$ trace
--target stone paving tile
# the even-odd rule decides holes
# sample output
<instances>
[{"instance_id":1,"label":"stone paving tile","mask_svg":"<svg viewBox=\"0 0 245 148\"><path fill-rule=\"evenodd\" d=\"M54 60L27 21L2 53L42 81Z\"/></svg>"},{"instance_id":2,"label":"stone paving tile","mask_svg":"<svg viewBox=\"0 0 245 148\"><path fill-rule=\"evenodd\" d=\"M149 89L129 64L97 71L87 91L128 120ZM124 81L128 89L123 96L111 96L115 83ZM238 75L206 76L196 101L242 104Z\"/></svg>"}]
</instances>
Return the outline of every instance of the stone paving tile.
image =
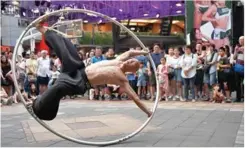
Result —
<instances>
[{"instance_id":1,"label":"stone paving tile","mask_svg":"<svg viewBox=\"0 0 245 148\"><path fill-rule=\"evenodd\" d=\"M180 145L182 143L183 139L177 139L179 140L175 139L163 139L157 142L157 143L152 146L157 147L176 147Z\"/></svg>"},{"instance_id":2,"label":"stone paving tile","mask_svg":"<svg viewBox=\"0 0 245 148\"><path fill-rule=\"evenodd\" d=\"M13 142L7 145L4 146L9 147L48 147L48 146L53 144L56 142L54 141L50 141L34 142L26 142L28 141L24 138L25 139L22 139L18 141Z\"/></svg>"},{"instance_id":3,"label":"stone paving tile","mask_svg":"<svg viewBox=\"0 0 245 148\"><path fill-rule=\"evenodd\" d=\"M40 142L41 141L56 140L61 140L61 138L50 132L44 132L40 133L34 133L33 135L36 141ZM68 136L75 137L73 138L80 137L76 132L72 131L61 131L60 133L64 134Z\"/></svg>"},{"instance_id":4,"label":"stone paving tile","mask_svg":"<svg viewBox=\"0 0 245 148\"><path fill-rule=\"evenodd\" d=\"M11 138L7 137L7 138L5 137L1 137L1 145L7 145L20 140L23 138Z\"/></svg>"},{"instance_id":5,"label":"stone paving tile","mask_svg":"<svg viewBox=\"0 0 245 148\"><path fill-rule=\"evenodd\" d=\"M129 143L125 145L127 146L134 147L146 146L146 147L150 146L149 147L154 145L156 143L163 138L163 135L162 134L158 134L154 133L156 134L150 133L152 134L146 133L141 133L131 139L127 141Z\"/></svg>"},{"instance_id":6,"label":"stone paving tile","mask_svg":"<svg viewBox=\"0 0 245 148\"><path fill-rule=\"evenodd\" d=\"M206 144L207 141L185 141L183 142L179 145L177 146L182 147L201 147Z\"/></svg>"}]
</instances>

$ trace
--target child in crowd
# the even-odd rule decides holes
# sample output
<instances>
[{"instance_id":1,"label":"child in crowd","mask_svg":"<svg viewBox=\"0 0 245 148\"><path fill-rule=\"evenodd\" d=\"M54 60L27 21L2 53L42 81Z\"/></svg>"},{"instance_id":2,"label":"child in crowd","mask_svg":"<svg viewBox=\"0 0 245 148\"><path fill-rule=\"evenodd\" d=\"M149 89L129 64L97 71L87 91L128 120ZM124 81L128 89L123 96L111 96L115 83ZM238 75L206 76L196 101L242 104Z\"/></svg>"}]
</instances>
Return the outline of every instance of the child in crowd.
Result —
<instances>
[{"instance_id":1,"label":"child in crowd","mask_svg":"<svg viewBox=\"0 0 245 148\"><path fill-rule=\"evenodd\" d=\"M49 82L48 87L52 86L54 84L58 77L60 73L57 69L57 68L58 67L54 66L52 67L51 78Z\"/></svg>"},{"instance_id":2,"label":"child in crowd","mask_svg":"<svg viewBox=\"0 0 245 148\"><path fill-rule=\"evenodd\" d=\"M137 79L138 94L138 97L139 95L141 99L142 98L146 99L146 88L145 90L146 86L146 78L147 70L148 69L144 68L144 63L142 62L140 62L140 67L138 71L137 72L138 81Z\"/></svg>"},{"instance_id":3,"label":"child in crowd","mask_svg":"<svg viewBox=\"0 0 245 148\"><path fill-rule=\"evenodd\" d=\"M161 100L165 98L165 101L168 101L168 97L167 99L168 93L169 82L168 75L168 67L166 63L166 58L164 57L161 58L161 63L157 68L157 72L160 84L160 94Z\"/></svg>"},{"instance_id":4,"label":"child in crowd","mask_svg":"<svg viewBox=\"0 0 245 148\"><path fill-rule=\"evenodd\" d=\"M35 83L33 82L30 83L30 87L29 90L31 90L27 93L24 93L23 95L25 99L29 101L30 100L35 100L37 96L37 92Z\"/></svg>"},{"instance_id":5,"label":"child in crowd","mask_svg":"<svg viewBox=\"0 0 245 148\"><path fill-rule=\"evenodd\" d=\"M224 103L225 97L221 91L221 90L218 84L215 84L213 87L213 103L217 102L215 103L222 103L220 102Z\"/></svg>"}]
</instances>

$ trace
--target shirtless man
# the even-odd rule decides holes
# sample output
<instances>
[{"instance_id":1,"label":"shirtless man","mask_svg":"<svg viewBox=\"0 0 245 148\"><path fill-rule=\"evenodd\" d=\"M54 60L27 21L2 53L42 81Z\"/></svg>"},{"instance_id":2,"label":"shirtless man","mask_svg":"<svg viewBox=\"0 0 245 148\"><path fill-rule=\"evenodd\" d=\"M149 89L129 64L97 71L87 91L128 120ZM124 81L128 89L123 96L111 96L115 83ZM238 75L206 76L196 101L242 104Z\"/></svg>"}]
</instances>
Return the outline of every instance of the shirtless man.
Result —
<instances>
[{"instance_id":1,"label":"shirtless man","mask_svg":"<svg viewBox=\"0 0 245 148\"><path fill-rule=\"evenodd\" d=\"M141 103L139 98L132 88L130 86L124 72L136 72L139 68L139 62L135 59L129 59L135 56L149 54L145 51L129 51L117 57L116 59L108 61L102 61L98 63L85 67L84 63L80 59L77 50L69 40L65 38L60 36L53 31L51 31L43 27L42 23L37 23L36 28L45 36L45 40L51 51L53 50L61 61L62 63L62 68L61 73L56 81L56 83L47 90L32 103L32 107L34 112L40 119L45 120L53 120L56 116L58 111L60 99L64 96L69 95L83 94L92 87L99 85L106 84L111 84L120 85L121 89L131 97L136 104L136 105L150 117L152 113L143 103Z\"/></svg>"}]
</instances>

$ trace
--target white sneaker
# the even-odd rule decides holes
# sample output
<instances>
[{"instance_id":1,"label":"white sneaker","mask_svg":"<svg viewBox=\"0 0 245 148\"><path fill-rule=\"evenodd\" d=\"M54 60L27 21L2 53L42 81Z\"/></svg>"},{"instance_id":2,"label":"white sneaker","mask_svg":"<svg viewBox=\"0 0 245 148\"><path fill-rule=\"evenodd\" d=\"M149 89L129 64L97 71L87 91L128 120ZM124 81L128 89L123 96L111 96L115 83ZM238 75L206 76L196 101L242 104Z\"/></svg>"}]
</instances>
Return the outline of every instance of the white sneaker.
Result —
<instances>
[{"instance_id":1,"label":"white sneaker","mask_svg":"<svg viewBox=\"0 0 245 148\"><path fill-rule=\"evenodd\" d=\"M192 102L196 102L196 100L194 99L192 99Z\"/></svg>"},{"instance_id":2,"label":"white sneaker","mask_svg":"<svg viewBox=\"0 0 245 148\"><path fill-rule=\"evenodd\" d=\"M172 97L174 98L171 100L176 101L176 97Z\"/></svg>"},{"instance_id":3,"label":"white sneaker","mask_svg":"<svg viewBox=\"0 0 245 148\"><path fill-rule=\"evenodd\" d=\"M172 96L168 96L167 99L172 99L174 97Z\"/></svg>"},{"instance_id":4,"label":"white sneaker","mask_svg":"<svg viewBox=\"0 0 245 148\"><path fill-rule=\"evenodd\" d=\"M181 103L182 102L186 101L186 99L183 99L181 96L180 99Z\"/></svg>"}]
</instances>

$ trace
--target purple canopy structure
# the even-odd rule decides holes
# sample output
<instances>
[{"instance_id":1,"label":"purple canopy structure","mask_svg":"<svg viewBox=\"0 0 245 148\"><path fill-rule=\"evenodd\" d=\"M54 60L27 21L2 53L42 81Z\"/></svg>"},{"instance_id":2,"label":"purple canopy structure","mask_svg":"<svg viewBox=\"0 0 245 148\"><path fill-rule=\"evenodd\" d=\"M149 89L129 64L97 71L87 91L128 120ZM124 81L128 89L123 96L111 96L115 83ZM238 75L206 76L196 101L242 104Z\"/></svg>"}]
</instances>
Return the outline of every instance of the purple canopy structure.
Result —
<instances>
[{"instance_id":1,"label":"purple canopy structure","mask_svg":"<svg viewBox=\"0 0 245 148\"><path fill-rule=\"evenodd\" d=\"M33 19L43 14L47 11L51 11L68 8L78 8L90 10L102 13L118 20L135 19L160 18L168 16L177 16L185 14L185 6L183 0L165 1L126 1L122 0L116 1L78 1L80 0L72 1L57 1L43 0L41 1L21 1L20 4L21 9L20 12L20 16L26 18ZM85 14L78 13L80 14L72 14L68 15L66 19L83 19L89 22L100 21L102 18L91 15Z\"/></svg>"}]
</instances>

